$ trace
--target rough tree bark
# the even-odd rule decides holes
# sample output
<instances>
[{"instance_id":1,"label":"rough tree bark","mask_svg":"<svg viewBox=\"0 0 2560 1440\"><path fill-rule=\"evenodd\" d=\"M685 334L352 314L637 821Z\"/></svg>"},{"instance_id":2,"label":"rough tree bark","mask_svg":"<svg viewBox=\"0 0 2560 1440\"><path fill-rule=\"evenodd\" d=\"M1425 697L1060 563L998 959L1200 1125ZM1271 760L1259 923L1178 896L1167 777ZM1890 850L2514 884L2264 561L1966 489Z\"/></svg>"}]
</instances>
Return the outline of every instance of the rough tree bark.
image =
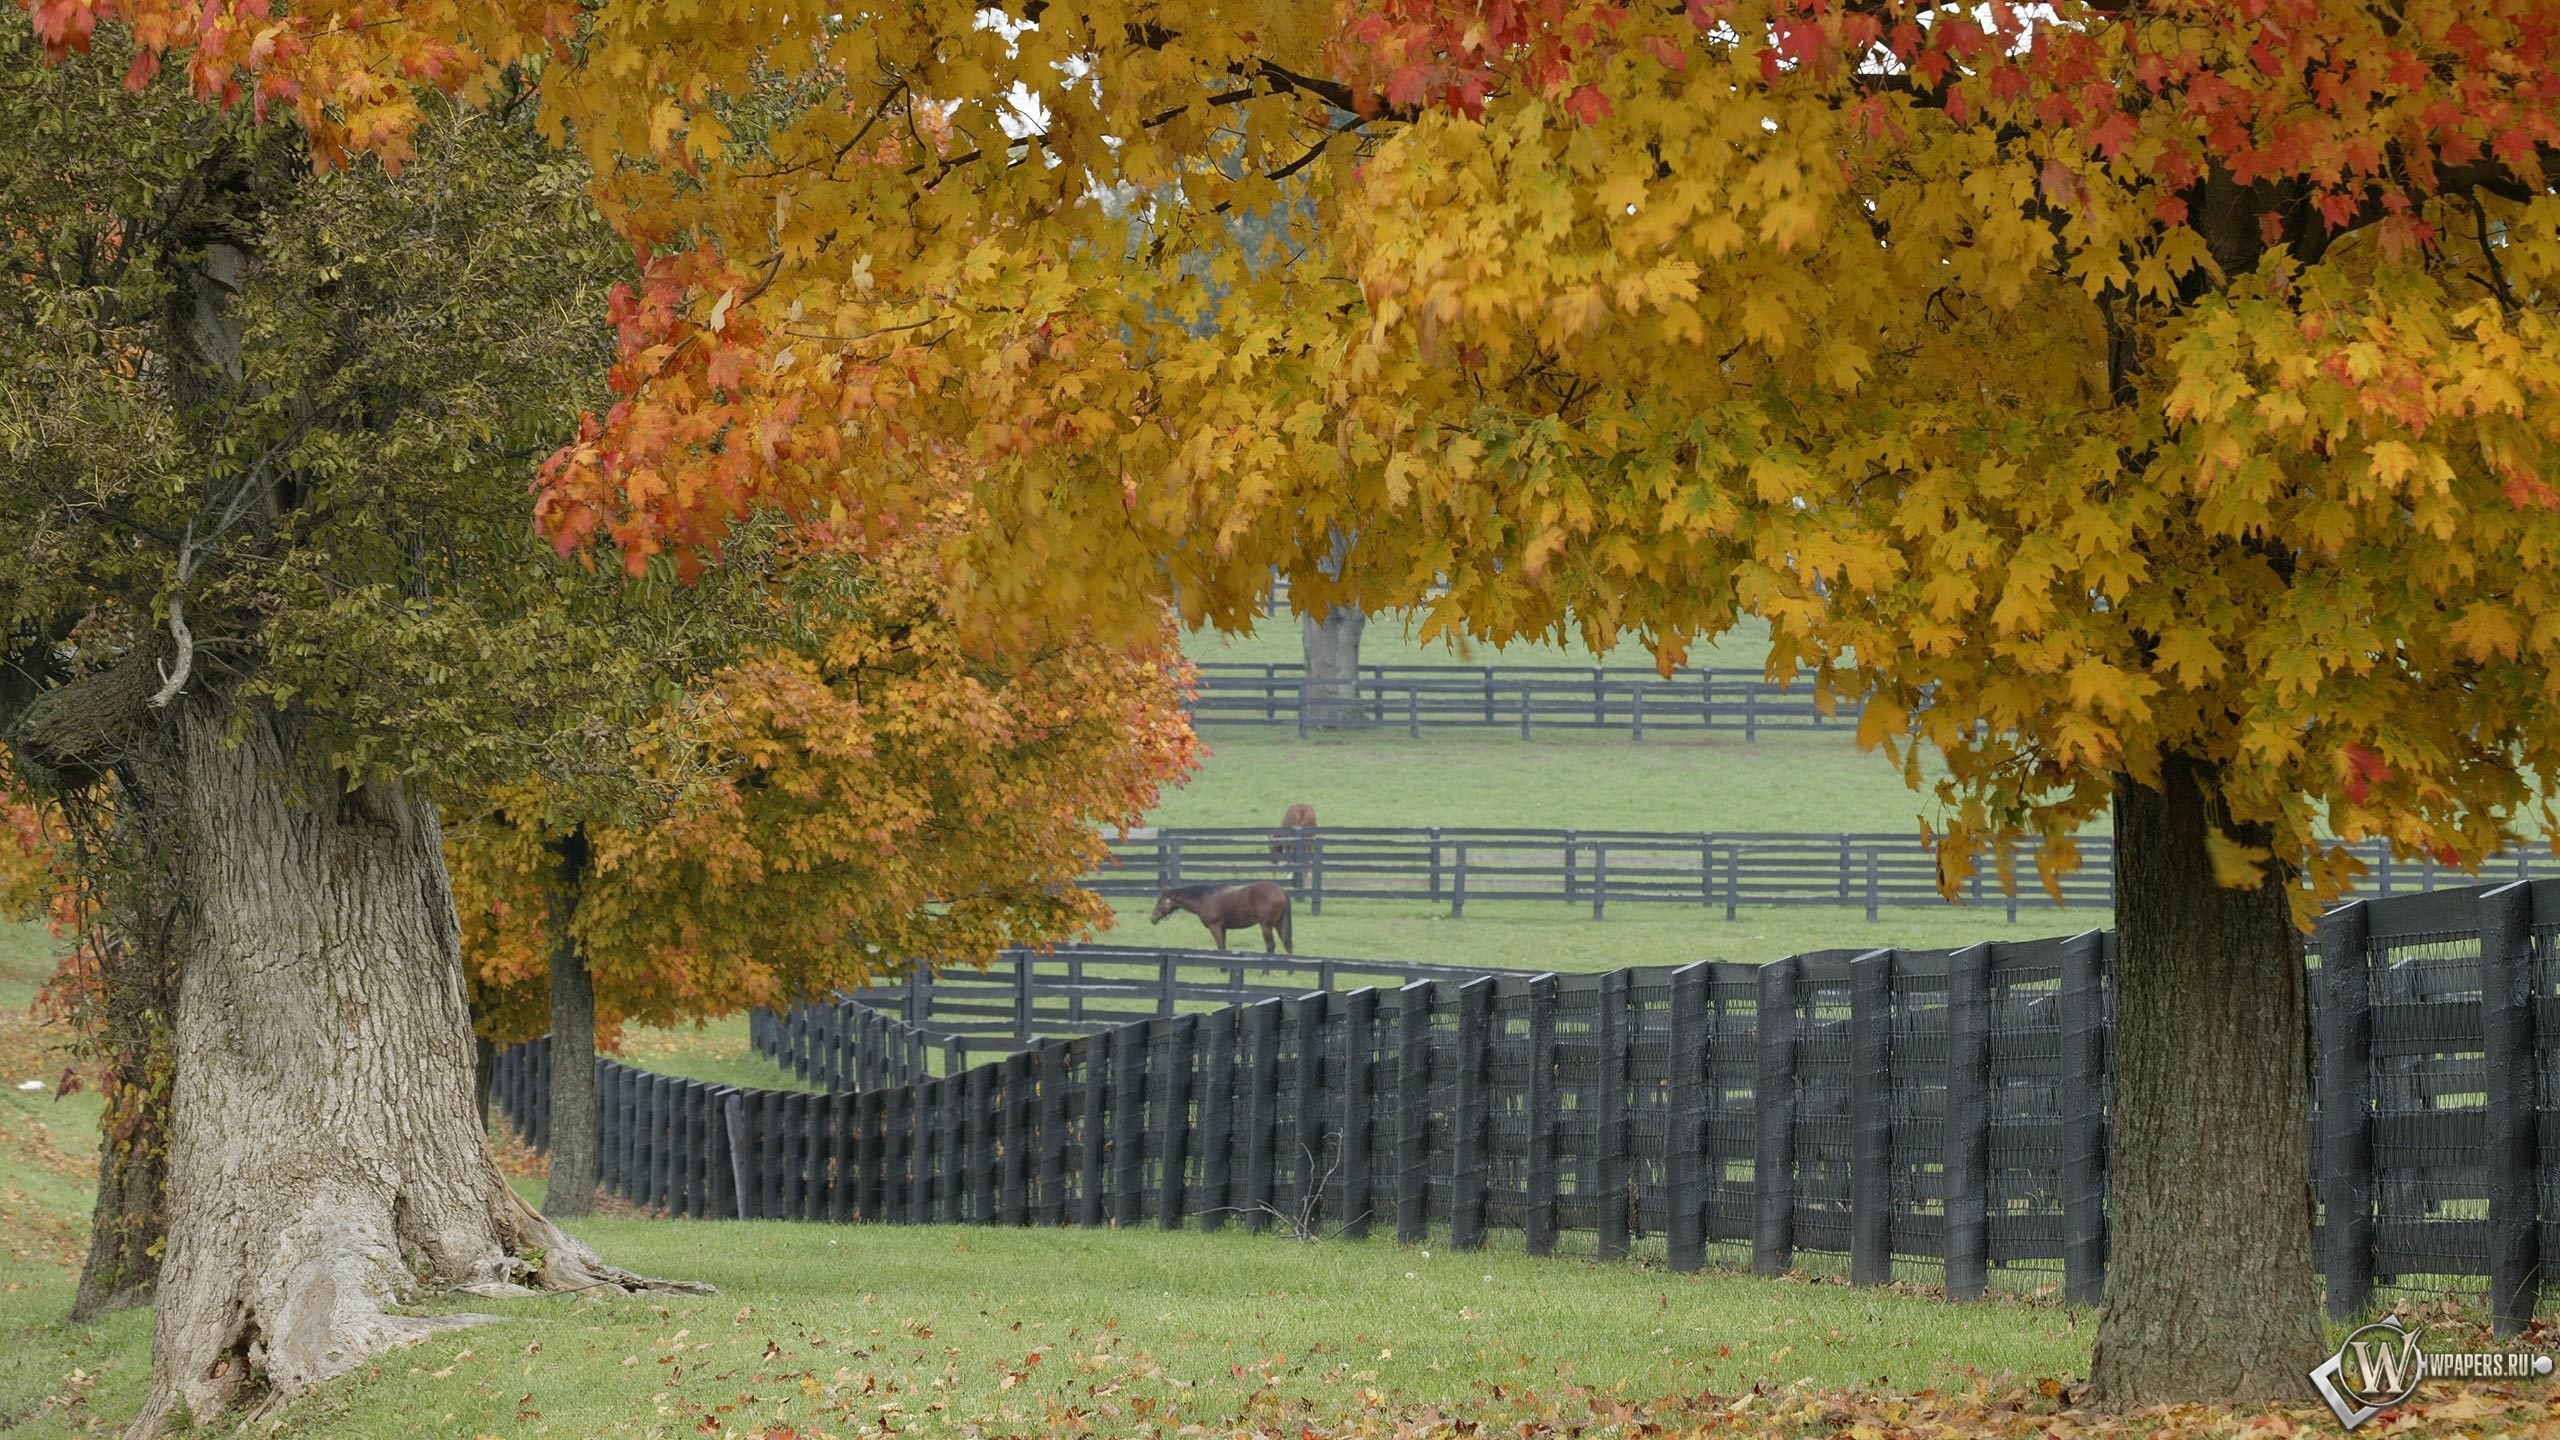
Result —
<instances>
[{"instance_id":1,"label":"rough tree bark","mask_svg":"<svg viewBox=\"0 0 2560 1440\"><path fill-rule=\"evenodd\" d=\"M2216 885L2205 846L2214 770L2184 756L2167 760L2160 792L2122 779L2114 803L2118 951L2115 962L2116 1032L2107 1291L2093 1355L2089 1399L2117 1407L2181 1400L2299 1401L2323 1340L2314 1265L2308 1134L2310 1091L2307 980L2281 877L2273 873L2254 890ZM2265 836L2233 830L2241 843L2264 843Z\"/></svg>"},{"instance_id":2,"label":"rough tree bark","mask_svg":"<svg viewBox=\"0 0 2560 1440\"><path fill-rule=\"evenodd\" d=\"M541 1288L645 1288L518 1200L496 1168L474 1116L473 1059L453 906L433 807L394 783L344 790L316 739L265 706L192 705L180 720L186 769L187 885L197 916L181 959L167 1249L158 1295L152 1383L133 1435L152 1435L183 1411L204 1422L239 1402L283 1402L387 1349L484 1316L395 1316L388 1307L431 1294L506 1295Z\"/></svg>"},{"instance_id":3,"label":"rough tree bark","mask_svg":"<svg viewBox=\"0 0 2560 1440\"><path fill-rule=\"evenodd\" d=\"M1309 614L1302 619L1307 690L1304 703L1308 725L1330 727L1354 722L1361 717L1358 686L1360 643L1365 627L1365 615L1354 607L1330 606L1321 615Z\"/></svg>"},{"instance_id":4,"label":"rough tree bark","mask_svg":"<svg viewBox=\"0 0 2560 1440\"><path fill-rule=\"evenodd\" d=\"M589 859L584 831L574 831L553 845L555 868L549 895L551 1044L550 1145L544 1209L553 1216L591 1215L598 1178L597 1098L595 1072L595 1003L592 977L572 928Z\"/></svg>"}]
</instances>

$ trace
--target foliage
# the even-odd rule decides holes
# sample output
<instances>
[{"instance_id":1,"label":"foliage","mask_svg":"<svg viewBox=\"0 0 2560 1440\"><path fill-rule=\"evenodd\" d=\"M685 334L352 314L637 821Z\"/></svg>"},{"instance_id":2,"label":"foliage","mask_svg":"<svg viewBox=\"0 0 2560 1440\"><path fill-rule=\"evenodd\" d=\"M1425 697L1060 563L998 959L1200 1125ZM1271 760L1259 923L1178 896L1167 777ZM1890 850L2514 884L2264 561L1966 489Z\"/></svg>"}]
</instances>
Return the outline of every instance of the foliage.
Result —
<instances>
[{"instance_id":1,"label":"foliage","mask_svg":"<svg viewBox=\"0 0 2560 1440\"><path fill-rule=\"evenodd\" d=\"M710 677L637 746L633 767L686 797L640 823L587 823L593 870L581 885L572 929L595 979L601 1032L626 1019L659 1026L897 976L914 964L985 963L1006 946L1050 944L1103 923L1109 909L1076 883L1105 857L1100 827L1138 824L1163 784L1192 770L1194 743L1181 708L1183 673L1170 628L1136 646L1074 637L1031 656L975 654L939 610L938 546L922 535L864 557L822 554L805 563L833 584L786 577L777 604L794 614L798 643L763 649ZM502 790L493 817L457 831L450 843L482 1030L508 1040L542 1033L550 950L543 888L555 865L549 842L577 820L556 785Z\"/></svg>"},{"instance_id":2,"label":"foliage","mask_svg":"<svg viewBox=\"0 0 2560 1440\"><path fill-rule=\"evenodd\" d=\"M2542 169L2560 129L2550 0L2021 10L1729 0L1676 9L1390 0L1335 16L1276 4L1167 17L1144 5L1025 6L1006 23L924 0L855 23L606 4L545 74L546 113L586 148L617 226L645 248L646 282L620 305L619 403L549 474L543 515L562 543L699 554L757 500L880 523L920 504L903 458L928 441L965 443L990 520L965 546L972 621L1023 630L1063 612L1140 622L1168 594L1190 619L1238 623L1272 563L1315 605L1327 526L1357 514L1362 540L1341 588L1371 606L1430 601L1436 622L1495 639L1579 624L1595 646L1634 629L1670 660L1749 610L1773 624L1772 667L1821 666L1827 688L1876 690L1869 740L1922 739L1946 755L1947 880L1991 834L2038 831L2051 870L2115 783L2189 751L2217 769L2218 865L2235 882L2272 856L2310 871L2298 915L2353 874L2317 830L2476 860L2560 759L2547 709L2560 639L2552 297L2560 294L2560 213ZM201 83L282 85L311 114L317 87L477 57L500 62L557 29L549 11L414 6L421 34L329 39L332 4L261 24L164 0L46 0L38 22L66 41L94 14L130 15L194 57ZM1241 256L1227 214L1267 215L1286 264Z\"/></svg>"}]
</instances>

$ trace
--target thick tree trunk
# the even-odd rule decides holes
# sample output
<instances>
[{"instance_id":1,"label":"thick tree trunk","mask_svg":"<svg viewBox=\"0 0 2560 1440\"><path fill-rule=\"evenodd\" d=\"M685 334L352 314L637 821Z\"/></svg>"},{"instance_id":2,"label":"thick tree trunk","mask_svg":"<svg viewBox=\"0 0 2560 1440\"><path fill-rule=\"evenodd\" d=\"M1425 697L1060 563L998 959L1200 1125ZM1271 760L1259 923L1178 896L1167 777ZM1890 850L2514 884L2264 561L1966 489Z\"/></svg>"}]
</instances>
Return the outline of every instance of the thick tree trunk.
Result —
<instances>
[{"instance_id":1,"label":"thick tree trunk","mask_svg":"<svg viewBox=\"0 0 2560 1440\"><path fill-rule=\"evenodd\" d=\"M133 1433L149 1436L183 1410L203 1422L245 1399L283 1402L384 1350L484 1316L394 1316L386 1307L434 1294L523 1294L522 1281L550 1287L639 1286L513 1196L473 1119L472 1055L453 907L433 808L393 783L345 791L313 738L276 712L196 703L181 720L189 845L186 872L195 917L180 967L167 1252L158 1294L152 1384Z\"/></svg>"},{"instance_id":2,"label":"thick tree trunk","mask_svg":"<svg viewBox=\"0 0 2560 1440\"><path fill-rule=\"evenodd\" d=\"M583 833L575 832L554 844L555 870L549 898L552 1073L550 1101L550 1145L544 1210L557 1217L592 1214L598 1176L597 1103L595 1072L595 1004L592 977L573 933L573 922L587 866L587 848Z\"/></svg>"},{"instance_id":3,"label":"thick tree trunk","mask_svg":"<svg viewBox=\"0 0 2560 1440\"><path fill-rule=\"evenodd\" d=\"M2090 1376L2091 1400L2116 1407L2185 1400L2300 1401L2323 1339L2315 1278L2308 1148L2309 1069L2307 983L2281 876L2246 891L2217 886L2205 847L2211 767L2175 756L2163 767L2164 792L2121 781L2114 801L2118 935L2109 1251L2106 1291Z\"/></svg>"},{"instance_id":4,"label":"thick tree trunk","mask_svg":"<svg viewBox=\"0 0 2560 1440\"><path fill-rule=\"evenodd\" d=\"M1302 618L1307 689L1304 701L1307 725L1329 727L1352 723L1361 718L1358 687L1360 644L1365 627L1365 615L1355 607L1329 606L1321 615L1310 614Z\"/></svg>"}]
</instances>

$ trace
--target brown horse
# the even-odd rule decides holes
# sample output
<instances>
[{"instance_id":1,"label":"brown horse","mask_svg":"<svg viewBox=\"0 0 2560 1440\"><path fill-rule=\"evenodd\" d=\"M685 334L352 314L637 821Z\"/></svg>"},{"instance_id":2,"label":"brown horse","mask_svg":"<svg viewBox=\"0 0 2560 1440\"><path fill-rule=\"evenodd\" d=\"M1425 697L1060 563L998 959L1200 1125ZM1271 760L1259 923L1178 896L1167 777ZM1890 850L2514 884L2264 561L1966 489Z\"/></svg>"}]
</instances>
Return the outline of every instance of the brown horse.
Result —
<instances>
[{"instance_id":1,"label":"brown horse","mask_svg":"<svg viewBox=\"0 0 2560 1440\"><path fill-rule=\"evenodd\" d=\"M1274 950L1274 937L1294 955L1291 931L1289 893L1280 886L1269 882L1230 885L1195 884L1162 891L1151 920L1158 924L1178 909L1198 915L1220 950L1226 949L1227 930L1259 924L1268 953Z\"/></svg>"},{"instance_id":2,"label":"brown horse","mask_svg":"<svg viewBox=\"0 0 2560 1440\"><path fill-rule=\"evenodd\" d=\"M1276 858L1288 857L1302 844L1304 832L1311 831L1317 824L1316 813L1311 805L1302 802L1290 805L1285 812L1282 823L1284 830L1271 836L1271 854Z\"/></svg>"}]
</instances>

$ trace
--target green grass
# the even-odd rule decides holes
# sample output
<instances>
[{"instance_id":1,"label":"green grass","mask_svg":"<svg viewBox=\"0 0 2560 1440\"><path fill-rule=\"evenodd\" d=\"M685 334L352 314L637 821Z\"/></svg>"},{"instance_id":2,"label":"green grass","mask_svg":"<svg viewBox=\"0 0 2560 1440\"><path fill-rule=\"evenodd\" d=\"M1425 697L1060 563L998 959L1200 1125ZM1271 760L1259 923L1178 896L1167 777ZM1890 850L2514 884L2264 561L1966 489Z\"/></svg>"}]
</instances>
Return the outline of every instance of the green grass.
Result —
<instances>
[{"instance_id":1,"label":"green grass","mask_svg":"<svg viewBox=\"0 0 2560 1440\"><path fill-rule=\"evenodd\" d=\"M1837 948L1948 948L1992 940L2023 940L2113 926L2111 909L2078 907L2058 910L2039 892L2022 899L2018 920L2011 925L2000 906L1888 909L1871 925L1860 908L1745 908L1729 923L1721 911L1652 904L1612 906L1605 921L1593 922L1587 908L1558 902L1473 902L1459 920L1427 902L1329 901L1322 916L1300 909L1292 919L1296 951L1309 956L1384 958L1436 964L1596 972L1626 966L1680 965L1705 960L1759 963L1813 950ZM1117 927L1097 938L1106 943L1212 949L1206 931L1191 916L1176 914L1160 925L1149 924L1150 900L1116 900ZM1229 934L1229 950L1260 951L1259 931Z\"/></svg>"},{"instance_id":2,"label":"green grass","mask_svg":"<svg viewBox=\"0 0 2560 1440\"><path fill-rule=\"evenodd\" d=\"M1308 802L1327 826L1500 826L1665 831L1843 831L1912 834L1931 801L1907 788L1881 755L1858 750L1847 732L1766 734L1755 743L1720 735L1650 738L1640 743L1608 734L1541 735L1524 742L1514 733L1428 732L1418 740L1399 733L1297 738L1293 731L1228 727L1206 732L1209 754L1199 774L1165 796L1148 818L1153 825L1187 827L1276 825L1290 804Z\"/></svg>"},{"instance_id":3,"label":"green grass","mask_svg":"<svg viewBox=\"0 0 2560 1440\"><path fill-rule=\"evenodd\" d=\"M715 1084L751 1088L810 1091L823 1088L804 1083L787 1070L751 1049L747 1017L740 1015L702 1024L660 1029L628 1029L615 1058L653 1072Z\"/></svg>"},{"instance_id":4,"label":"green grass","mask_svg":"<svg viewBox=\"0 0 2560 1440\"><path fill-rule=\"evenodd\" d=\"M653 1301L545 1299L469 1303L506 1323L454 1333L389 1356L287 1412L280 1435L320 1437L681 1435L744 1434L784 1424L844 1436L891 1425L928 1434L1074 1432L1052 1418L1077 1409L1093 1434L1127 1434L1144 1418L1167 1427L1228 1422L1276 1399L1323 1417L1357 1410L1364 1390L1396 1408L1435 1403L1500 1414L1492 1387L1594 1386L1638 1398L1794 1382L1904 1390L1961 1383L1970 1371L2025 1380L2084 1367L2086 1320L2051 1304L2005 1301L1967 1308L1957 1326L1943 1300L1717 1273L1677 1277L1647 1265L1530 1259L1510 1248L1464 1255L1383 1241L1299 1243L1276 1235L850 1227L596 1219L571 1226L619 1264L717 1283L719 1295ZM14 1434L72 1434L68 1420L130 1414L145 1362L137 1333L120 1326L117 1345L78 1347L97 1379L74 1414ZM74 1356L59 1335L37 1346L47 1366Z\"/></svg>"}]
</instances>

